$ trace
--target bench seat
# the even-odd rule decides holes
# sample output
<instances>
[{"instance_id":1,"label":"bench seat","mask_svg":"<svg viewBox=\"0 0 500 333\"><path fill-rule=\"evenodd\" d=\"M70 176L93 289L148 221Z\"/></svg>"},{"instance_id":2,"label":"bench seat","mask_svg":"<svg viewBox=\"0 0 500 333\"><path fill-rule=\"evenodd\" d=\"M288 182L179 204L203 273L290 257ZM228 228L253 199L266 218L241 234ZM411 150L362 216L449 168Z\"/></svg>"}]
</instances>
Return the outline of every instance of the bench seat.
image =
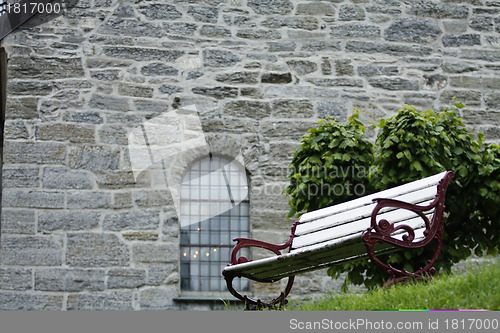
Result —
<instances>
[{"instance_id":1,"label":"bench seat","mask_svg":"<svg viewBox=\"0 0 500 333\"><path fill-rule=\"evenodd\" d=\"M331 266L343 262L369 256L369 257L403 248L416 248L427 245L430 241L429 234L433 237L439 230L437 224L441 224L446 187L453 176L453 172L442 172L442 173L343 203L304 214L293 225L290 239L285 244L273 245L258 241L240 238L236 239L237 244L233 250L230 264L224 268L223 274L228 282L228 288L236 297L241 298L239 294L232 291L228 281L235 277L243 277L260 282L272 282L301 273ZM243 257L237 258L237 253L242 247L260 247L273 251L275 255L251 261ZM290 250L286 254L280 251L286 249ZM374 243L379 243L375 250ZM371 243L371 249L367 246Z\"/></svg>"}]
</instances>

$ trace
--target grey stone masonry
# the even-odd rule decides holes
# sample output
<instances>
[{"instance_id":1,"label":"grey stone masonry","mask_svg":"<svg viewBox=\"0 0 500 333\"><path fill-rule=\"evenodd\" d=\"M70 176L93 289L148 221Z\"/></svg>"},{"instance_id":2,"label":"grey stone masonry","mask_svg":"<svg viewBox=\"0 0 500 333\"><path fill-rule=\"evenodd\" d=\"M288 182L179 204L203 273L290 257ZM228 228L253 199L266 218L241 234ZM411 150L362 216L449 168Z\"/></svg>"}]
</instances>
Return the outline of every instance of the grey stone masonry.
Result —
<instances>
[{"instance_id":1,"label":"grey stone masonry","mask_svg":"<svg viewBox=\"0 0 500 333\"><path fill-rule=\"evenodd\" d=\"M184 296L180 287L179 226L174 197L163 176L152 171L135 176L128 145L130 133L154 118L195 105L212 153L235 157L241 153L250 181L250 223L253 237L274 242L284 242L289 234L288 199L282 192L287 183L288 166L302 135L326 115L345 122L356 107L365 124L394 115L403 104L412 104L424 110L450 106L456 98L467 106L460 111L466 125L486 134L486 141L500 143L500 1L424 0L188 0L160 1L76 0L57 15L38 14L1 42L8 52L8 96L5 128L0 269L0 309L28 310L146 310L222 308L210 301L194 304L178 300ZM329 278L324 270L297 277L292 299L309 299L330 291L338 291L340 282ZM178 178L201 153L193 151L183 159L166 161ZM277 290L256 284L252 287L256 294ZM178 131L180 124L169 123L168 131ZM228 295L210 294L215 300ZM369 131L368 137L374 139L375 131Z\"/></svg>"}]
</instances>

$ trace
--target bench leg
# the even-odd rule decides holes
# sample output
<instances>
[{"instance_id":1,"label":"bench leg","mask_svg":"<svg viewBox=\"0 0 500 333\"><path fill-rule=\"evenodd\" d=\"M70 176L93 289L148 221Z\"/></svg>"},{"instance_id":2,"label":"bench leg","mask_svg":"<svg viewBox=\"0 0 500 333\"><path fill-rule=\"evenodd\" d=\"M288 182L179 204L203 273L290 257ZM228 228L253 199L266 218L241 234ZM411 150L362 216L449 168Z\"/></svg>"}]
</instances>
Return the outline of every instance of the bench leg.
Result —
<instances>
[{"instance_id":1,"label":"bench leg","mask_svg":"<svg viewBox=\"0 0 500 333\"><path fill-rule=\"evenodd\" d=\"M431 281L436 270L433 266L428 272L423 272L420 270L414 273L407 272L400 277L396 277L396 276L393 270L389 270L387 271L389 278L386 282L381 288L385 289L397 283L402 282L407 282L412 280L421 281Z\"/></svg>"},{"instance_id":2,"label":"bench leg","mask_svg":"<svg viewBox=\"0 0 500 333\"><path fill-rule=\"evenodd\" d=\"M276 298L268 302L263 301L259 299L255 299L241 294L233 288L233 284L232 283L235 277L237 276L223 272L224 278L226 282L227 287L230 293L237 298L243 301L245 305L245 310L251 310L274 309L272 310L280 309L289 302L286 298L290 292L292 288L295 276L290 276L284 291Z\"/></svg>"},{"instance_id":3,"label":"bench leg","mask_svg":"<svg viewBox=\"0 0 500 333\"><path fill-rule=\"evenodd\" d=\"M384 288L399 282L415 280L419 281L423 280L427 281L431 280L436 271L437 270L433 267L437 260L442 246L442 235L443 231L440 227L432 237L436 242L433 254L431 258L424 267L421 268L414 272L409 272L404 269L399 269L383 262L378 258L374 251L374 247L376 243L381 243L383 236L381 237L375 234L367 234L364 236L365 244L369 258L378 266L384 269L390 277L383 287ZM420 247L418 246L414 246L410 244L403 248L410 249L415 249Z\"/></svg>"}]
</instances>

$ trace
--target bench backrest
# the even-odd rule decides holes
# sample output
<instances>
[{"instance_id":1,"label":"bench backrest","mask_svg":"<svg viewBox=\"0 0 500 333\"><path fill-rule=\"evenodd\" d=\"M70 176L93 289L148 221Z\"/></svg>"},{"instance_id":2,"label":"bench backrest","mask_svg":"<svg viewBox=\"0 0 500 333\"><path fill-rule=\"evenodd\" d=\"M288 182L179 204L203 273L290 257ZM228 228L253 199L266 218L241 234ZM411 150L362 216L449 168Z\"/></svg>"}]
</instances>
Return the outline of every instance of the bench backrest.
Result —
<instances>
[{"instance_id":1,"label":"bench backrest","mask_svg":"<svg viewBox=\"0 0 500 333\"><path fill-rule=\"evenodd\" d=\"M299 218L291 248L291 252L310 250L332 246L358 238L371 226L371 214L377 203L372 199L381 198L394 199L424 206L432 202L436 196L438 183L445 176L446 172L379 192L347 202L304 214ZM425 226L424 220L409 210L385 208L381 210L378 215L379 219L384 219L395 224L405 224L415 229L415 239L422 238ZM425 213L431 221L433 210Z\"/></svg>"}]
</instances>

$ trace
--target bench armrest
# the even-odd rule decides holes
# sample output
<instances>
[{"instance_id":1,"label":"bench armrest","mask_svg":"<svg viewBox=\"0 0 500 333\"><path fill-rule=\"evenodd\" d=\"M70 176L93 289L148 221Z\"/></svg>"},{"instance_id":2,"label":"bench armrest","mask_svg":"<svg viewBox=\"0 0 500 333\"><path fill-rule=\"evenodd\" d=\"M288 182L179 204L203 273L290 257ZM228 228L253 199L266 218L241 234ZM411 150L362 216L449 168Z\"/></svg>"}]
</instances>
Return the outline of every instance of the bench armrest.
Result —
<instances>
[{"instance_id":1,"label":"bench armrest","mask_svg":"<svg viewBox=\"0 0 500 333\"><path fill-rule=\"evenodd\" d=\"M278 255L282 255L281 251L291 246L294 235L297 222L295 222L292 227L291 232L290 238L285 243L281 244L273 244L258 240L246 238L236 238L233 240L237 242L231 253L231 260L230 265L235 265L241 263L251 261L243 256L237 258L237 254L242 248L247 247L257 247L265 249L270 251Z\"/></svg>"},{"instance_id":2,"label":"bench armrest","mask_svg":"<svg viewBox=\"0 0 500 333\"><path fill-rule=\"evenodd\" d=\"M435 200L431 203L425 206L421 206L416 204L413 204L398 200L389 198L377 198L372 200L377 202L385 207L392 207L406 209L414 211L427 211L431 209L435 206Z\"/></svg>"},{"instance_id":3,"label":"bench armrest","mask_svg":"<svg viewBox=\"0 0 500 333\"><path fill-rule=\"evenodd\" d=\"M405 229L408 233L408 235L403 236L403 240L411 242L414 238L414 229L406 225L402 225L398 227L393 227L393 225L386 220L382 220L377 223L376 218L379 211L384 208L389 207L405 209L414 212L424 220L426 227L424 234L426 237L430 234L432 239L438 228L442 227L442 223L445 197L447 188L450 182L454 177L454 173L449 170L439 182L437 188L437 193L433 201L427 205L422 206L393 199L385 198L377 198L372 200L378 202L371 215L371 228L368 230L374 230L380 234L390 238L390 234L400 229ZM433 209L435 209L431 223L424 213ZM397 244L402 242L396 241Z\"/></svg>"},{"instance_id":4,"label":"bench armrest","mask_svg":"<svg viewBox=\"0 0 500 333\"><path fill-rule=\"evenodd\" d=\"M378 202L372 213L371 220L371 228L382 234L388 235L400 229L404 229L408 231L409 235L405 236L406 240L411 241L414 237L414 233L413 229L407 226L402 226L394 228L388 221L383 219L377 223L376 217L381 209L389 207L408 210L414 212L424 220L426 226L426 230L430 230L431 224L424 212L428 211L436 207L439 202L435 199L431 204L425 206L421 206L405 202L399 200L383 198L377 198L372 201Z\"/></svg>"}]
</instances>

